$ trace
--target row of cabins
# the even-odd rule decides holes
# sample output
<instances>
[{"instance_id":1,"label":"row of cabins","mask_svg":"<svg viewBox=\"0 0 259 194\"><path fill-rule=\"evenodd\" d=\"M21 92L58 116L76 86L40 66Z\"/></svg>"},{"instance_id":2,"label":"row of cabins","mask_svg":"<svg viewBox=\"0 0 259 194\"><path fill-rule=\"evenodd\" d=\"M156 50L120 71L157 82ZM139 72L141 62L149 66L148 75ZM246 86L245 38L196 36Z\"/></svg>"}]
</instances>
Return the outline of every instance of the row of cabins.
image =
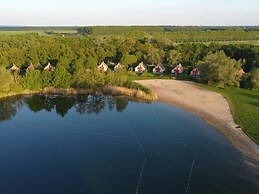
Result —
<instances>
[{"instance_id":1,"label":"row of cabins","mask_svg":"<svg viewBox=\"0 0 259 194\"><path fill-rule=\"evenodd\" d=\"M171 74L174 75L182 74L184 72L184 68L181 63L174 68L171 70ZM143 73L147 70L147 66L142 62L133 70L139 75ZM157 66L153 68L153 73L156 74L163 74L166 69L163 64L158 64ZM108 69L108 65L106 63L102 62L98 67L99 71L103 72L107 72ZM196 77L200 75L200 70L199 72L198 68L195 68L190 72L190 76ZM44 67L44 70L50 72L54 71L54 66L49 63ZM125 66L121 63L119 63L114 67L114 71L116 71L120 68L121 68ZM11 71L15 71L20 70L19 67L14 64L13 64L11 68L10 69ZM35 65L31 64L26 68L26 71L35 69ZM245 73L243 69L239 71L241 75Z\"/></svg>"},{"instance_id":2,"label":"row of cabins","mask_svg":"<svg viewBox=\"0 0 259 194\"><path fill-rule=\"evenodd\" d=\"M166 69L163 64L158 64L157 66L153 68L153 73L156 74L163 74ZM137 73L140 74L144 73L147 69L147 66L142 62L133 70ZM184 67L180 64L173 69L172 68L171 74L177 75L178 74L182 74L184 70ZM102 62L98 67L99 71L103 72L107 72L108 68L108 66L106 63ZM44 70L50 72L54 71L54 66L49 63L44 67ZM196 67L195 69L191 71L191 76L199 76L199 71ZM12 71L18 71L21 69L13 63L10 69ZM119 63L114 67L114 71L116 71L120 68L124 67L125 66L121 63ZM26 71L36 69L35 65L31 64L26 68Z\"/></svg>"},{"instance_id":3,"label":"row of cabins","mask_svg":"<svg viewBox=\"0 0 259 194\"><path fill-rule=\"evenodd\" d=\"M44 71L46 71L50 72L54 71L54 69L55 67L49 63L44 67ZM20 69L18 66L13 63L10 69L12 72L17 71L21 70ZM30 64L26 69L26 71L33 70L37 69L36 68L36 66L32 64Z\"/></svg>"},{"instance_id":4,"label":"row of cabins","mask_svg":"<svg viewBox=\"0 0 259 194\"><path fill-rule=\"evenodd\" d=\"M140 74L144 73L147 69L147 66L142 62L137 66L135 67L134 71L139 74ZM166 69L163 64L158 64L157 66L153 68L153 73L156 74L163 74ZM180 74L182 74L184 71L184 67L180 64L176 66L176 67L172 69L171 74L175 75ZM98 66L99 71L106 72L108 69L108 65L103 62ZM199 76L200 74L199 70L196 68L192 70L190 74L192 76ZM123 64L119 63L114 67L114 71L116 71L120 68L124 66Z\"/></svg>"}]
</instances>

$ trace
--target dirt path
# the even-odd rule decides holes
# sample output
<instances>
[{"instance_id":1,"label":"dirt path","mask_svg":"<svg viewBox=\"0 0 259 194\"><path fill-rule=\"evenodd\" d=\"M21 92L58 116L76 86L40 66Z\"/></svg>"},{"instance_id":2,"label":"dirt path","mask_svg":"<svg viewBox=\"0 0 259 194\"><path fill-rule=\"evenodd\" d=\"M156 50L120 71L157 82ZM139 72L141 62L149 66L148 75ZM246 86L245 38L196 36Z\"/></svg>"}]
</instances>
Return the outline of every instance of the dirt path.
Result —
<instances>
[{"instance_id":1,"label":"dirt path","mask_svg":"<svg viewBox=\"0 0 259 194\"><path fill-rule=\"evenodd\" d=\"M199 87L193 83L188 81L168 80L142 80L138 82L150 88L155 93L159 96L160 101L173 105L177 106L194 113L204 119L204 120L220 130L230 141L238 150L242 152L244 156L255 160L259 162L259 146L252 141L241 129L234 121L231 113L230 108L225 98L221 95L215 92L210 91Z\"/></svg>"}]
</instances>

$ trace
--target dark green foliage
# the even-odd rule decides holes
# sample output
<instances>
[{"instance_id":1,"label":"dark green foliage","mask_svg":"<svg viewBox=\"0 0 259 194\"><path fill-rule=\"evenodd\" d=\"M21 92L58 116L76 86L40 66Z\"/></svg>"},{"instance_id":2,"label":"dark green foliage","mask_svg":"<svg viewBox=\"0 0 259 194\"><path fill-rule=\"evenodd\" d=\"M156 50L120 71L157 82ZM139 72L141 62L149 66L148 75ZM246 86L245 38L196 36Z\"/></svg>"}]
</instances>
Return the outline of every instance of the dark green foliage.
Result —
<instances>
[{"instance_id":1,"label":"dark green foliage","mask_svg":"<svg viewBox=\"0 0 259 194\"><path fill-rule=\"evenodd\" d=\"M252 88L251 81L251 74L250 73L246 73L241 76L240 87L246 89L251 89Z\"/></svg>"},{"instance_id":2,"label":"dark green foliage","mask_svg":"<svg viewBox=\"0 0 259 194\"><path fill-rule=\"evenodd\" d=\"M78 34L85 35L91 35L92 33L92 28L90 27L79 27L77 30Z\"/></svg>"},{"instance_id":3,"label":"dark green foliage","mask_svg":"<svg viewBox=\"0 0 259 194\"><path fill-rule=\"evenodd\" d=\"M42 87L48 87L52 86L53 74L52 73L47 71L43 71L41 75L42 81Z\"/></svg>"},{"instance_id":4,"label":"dark green foliage","mask_svg":"<svg viewBox=\"0 0 259 194\"><path fill-rule=\"evenodd\" d=\"M251 85L253 89L259 89L259 68L254 69L251 73L251 79L250 77L251 81Z\"/></svg>"},{"instance_id":5,"label":"dark green foliage","mask_svg":"<svg viewBox=\"0 0 259 194\"><path fill-rule=\"evenodd\" d=\"M0 67L0 93L5 93L11 91L12 87L15 83L13 75L8 71L5 68L1 67Z\"/></svg>"},{"instance_id":6,"label":"dark green foliage","mask_svg":"<svg viewBox=\"0 0 259 194\"><path fill-rule=\"evenodd\" d=\"M127 66L130 65L136 64L138 60L137 56L129 54L130 53L125 53L127 54L123 54L121 59L121 63L122 63Z\"/></svg>"},{"instance_id":7,"label":"dark green foliage","mask_svg":"<svg viewBox=\"0 0 259 194\"><path fill-rule=\"evenodd\" d=\"M148 88L147 88L140 84L135 82L129 81L127 81L122 85L127 88L141 90L148 94L150 94L153 92Z\"/></svg>"},{"instance_id":8,"label":"dark green foliage","mask_svg":"<svg viewBox=\"0 0 259 194\"><path fill-rule=\"evenodd\" d=\"M25 88L33 90L37 90L42 88L42 81L41 72L38 70L29 70L29 72L28 70L22 80L22 86Z\"/></svg>"},{"instance_id":9,"label":"dark green foliage","mask_svg":"<svg viewBox=\"0 0 259 194\"><path fill-rule=\"evenodd\" d=\"M70 73L74 72L77 68L88 67L94 67L103 61L116 63L121 61L126 65L135 64L142 61L149 64L166 63L175 65L181 62L184 66L193 66L211 51L224 50L226 55L237 60L241 59L245 59L245 63L243 67L246 72L250 71L259 64L259 47L255 45L241 45L243 44L227 45L214 44L207 45L199 43L188 43L174 44L173 37L168 36L167 34L157 33L153 35L149 34L142 34L140 39L137 34L130 36L116 36L112 35L104 37L98 36L89 36L78 38L73 37L43 36L39 36L35 34L23 35L18 35L0 36L0 66L9 67L13 62L19 67L26 66L31 63L35 65L46 64L50 62L54 65L61 63Z\"/></svg>"},{"instance_id":10,"label":"dark green foliage","mask_svg":"<svg viewBox=\"0 0 259 194\"><path fill-rule=\"evenodd\" d=\"M128 80L128 78L126 74L126 70L125 68L121 68L119 69L115 72L110 70L108 70L107 75L105 77L105 84L108 85L119 86L123 86L126 81Z\"/></svg>"},{"instance_id":11,"label":"dark green foliage","mask_svg":"<svg viewBox=\"0 0 259 194\"><path fill-rule=\"evenodd\" d=\"M71 86L72 82L72 75L67 71L65 67L63 67L60 63L55 69L53 73L53 78L54 76L52 83L52 84L54 87L69 88Z\"/></svg>"},{"instance_id":12,"label":"dark green foliage","mask_svg":"<svg viewBox=\"0 0 259 194\"><path fill-rule=\"evenodd\" d=\"M104 86L105 82L105 77L104 73L100 72L99 72L97 68L93 69L78 69L75 73L73 77L73 87L79 88L83 88L96 89L96 88Z\"/></svg>"},{"instance_id":13,"label":"dark green foliage","mask_svg":"<svg viewBox=\"0 0 259 194\"><path fill-rule=\"evenodd\" d=\"M241 61L237 61L226 56L224 52L223 51L219 51L214 54L213 53L209 53L204 59L204 60L199 62L198 67L201 72L201 78L209 83L211 83L215 82L219 83L219 86L223 88L227 85L230 86L239 86L241 78L241 74L239 72L241 69L241 65L242 65Z\"/></svg>"},{"instance_id":14,"label":"dark green foliage","mask_svg":"<svg viewBox=\"0 0 259 194\"><path fill-rule=\"evenodd\" d=\"M90 35L88 34L97 35L116 35L120 34L121 35L128 32L140 31L151 32L163 32L163 28L158 26L94 26L92 27L79 27L78 29L78 33L84 35Z\"/></svg>"},{"instance_id":15,"label":"dark green foliage","mask_svg":"<svg viewBox=\"0 0 259 194\"><path fill-rule=\"evenodd\" d=\"M97 58L93 57L88 57L85 62L85 67L88 68L93 69L97 68L98 60Z\"/></svg>"},{"instance_id":16,"label":"dark green foliage","mask_svg":"<svg viewBox=\"0 0 259 194\"><path fill-rule=\"evenodd\" d=\"M194 38L201 37L205 38L207 35L224 36L228 39L239 32L239 36L253 34L254 31L231 30L217 31L213 31L188 30L185 32L174 30L168 33L161 33L162 27L139 27L92 27L93 35L96 29L100 34L106 34L106 36L88 36L72 37L50 36L40 36L36 34L18 35L0 35L0 66L7 67L14 63L21 68L20 73L24 76L23 83L26 88L35 88L52 86L61 87L70 87L74 79L73 85L80 87L92 87L103 86L104 84L121 85L125 83L125 74L120 72L116 74L110 71L106 74L101 74L97 70L97 65L103 61L110 65L111 68L120 61L125 64L128 70L132 70L138 63L142 61L150 66L148 71L152 71L152 64L162 63L166 65L168 74L170 70L169 64L173 66L181 62L187 71L184 76L179 77L179 79L186 79L190 70L210 52L214 53L223 49L231 59L245 59L243 67L247 73L259 65L259 48L255 45L244 45L240 44L230 45L225 45L213 43L209 45L200 43L184 43L176 44L175 41L184 42L191 37L185 35L190 35ZM40 76L41 82L36 81L35 83L30 82L30 78L37 75L25 75L25 68L31 63L36 66L39 66L41 71L48 62L57 67L55 71L51 73L43 71ZM230 74L235 75L234 71L223 71L222 77L213 79L213 81L217 81L224 85L238 85L238 78L234 83L232 78L228 79ZM138 76L134 73L127 73L128 79L159 78L164 78L168 76L155 76L149 73L145 73L141 76ZM242 86L251 88L251 81L250 77L242 80ZM15 82L14 87L20 83L21 76L16 73L13 76ZM113 35L115 30L121 35ZM222 65L223 70L226 66ZM123 35L124 31L126 35ZM234 65L234 63L228 63ZM219 81L225 79L224 81Z\"/></svg>"},{"instance_id":17,"label":"dark green foliage","mask_svg":"<svg viewBox=\"0 0 259 194\"><path fill-rule=\"evenodd\" d=\"M167 54L167 62L168 62L170 66L174 67L176 65L181 62L182 56L181 58L181 53L179 51L175 50L170 50Z\"/></svg>"}]
</instances>

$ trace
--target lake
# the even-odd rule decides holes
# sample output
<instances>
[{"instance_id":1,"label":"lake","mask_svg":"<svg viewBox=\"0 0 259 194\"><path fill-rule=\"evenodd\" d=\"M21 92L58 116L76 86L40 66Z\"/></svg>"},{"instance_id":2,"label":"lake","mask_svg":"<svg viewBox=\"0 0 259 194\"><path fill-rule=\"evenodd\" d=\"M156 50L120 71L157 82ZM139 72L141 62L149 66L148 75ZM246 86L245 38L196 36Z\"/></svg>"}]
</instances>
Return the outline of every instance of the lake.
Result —
<instances>
[{"instance_id":1,"label":"lake","mask_svg":"<svg viewBox=\"0 0 259 194\"><path fill-rule=\"evenodd\" d=\"M196 193L200 194L217 193L258 193L258 182L250 168L246 165L242 156L219 131L206 123L198 117L186 111L159 102L147 103L125 98L116 98L105 96L72 96L66 97L55 95L32 95L23 97L8 98L0 100L0 194L7 194L126 194L141 194Z\"/></svg>"}]
</instances>

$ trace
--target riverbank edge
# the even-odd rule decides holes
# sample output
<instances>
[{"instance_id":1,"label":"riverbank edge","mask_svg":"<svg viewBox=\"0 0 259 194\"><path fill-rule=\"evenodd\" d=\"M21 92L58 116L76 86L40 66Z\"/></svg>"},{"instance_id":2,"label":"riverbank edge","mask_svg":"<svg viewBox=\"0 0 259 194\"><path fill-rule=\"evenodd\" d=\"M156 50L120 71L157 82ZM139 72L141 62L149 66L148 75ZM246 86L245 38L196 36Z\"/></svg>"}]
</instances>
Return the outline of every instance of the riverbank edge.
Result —
<instances>
[{"instance_id":1,"label":"riverbank edge","mask_svg":"<svg viewBox=\"0 0 259 194\"><path fill-rule=\"evenodd\" d=\"M158 100L158 96L154 93L148 94L143 91L135 89L131 89L123 87L113 86L106 86L96 89L85 89L67 88L63 88L47 87L43 89L34 91L30 90L24 90L20 92L11 92L4 95L0 96L0 100L1 99L14 96L23 95L35 94L39 93L48 94L72 95L91 95L89 94L98 95L103 95L120 96L122 95L144 100L151 101L156 101Z\"/></svg>"},{"instance_id":2,"label":"riverbank edge","mask_svg":"<svg viewBox=\"0 0 259 194\"><path fill-rule=\"evenodd\" d=\"M168 99L164 96L156 92L160 101L169 105L172 105L178 107L194 114L198 116L204 120L206 122L217 129L224 135L237 150L241 152L245 160L245 161L250 160L254 161L254 163L259 164L259 152L258 145L248 137L242 129L235 123L236 127L232 126L230 126L226 123L222 122L221 120L217 119L217 115L210 115L203 111L198 109L198 107L191 107L184 103L183 104L181 99L176 100L174 99ZM149 85L144 84L141 80L137 82L143 85L143 86L148 87L152 90L153 93L155 93L153 88ZM227 102L229 106L229 102L224 98L224 96L214 91L208 90L209 91L221 95ZM199 86L195 84L195 86L202 90L207 90L207 89L199 87ZM232 112L231 115L233 117Z\"/></svg>"}]
</instances>

